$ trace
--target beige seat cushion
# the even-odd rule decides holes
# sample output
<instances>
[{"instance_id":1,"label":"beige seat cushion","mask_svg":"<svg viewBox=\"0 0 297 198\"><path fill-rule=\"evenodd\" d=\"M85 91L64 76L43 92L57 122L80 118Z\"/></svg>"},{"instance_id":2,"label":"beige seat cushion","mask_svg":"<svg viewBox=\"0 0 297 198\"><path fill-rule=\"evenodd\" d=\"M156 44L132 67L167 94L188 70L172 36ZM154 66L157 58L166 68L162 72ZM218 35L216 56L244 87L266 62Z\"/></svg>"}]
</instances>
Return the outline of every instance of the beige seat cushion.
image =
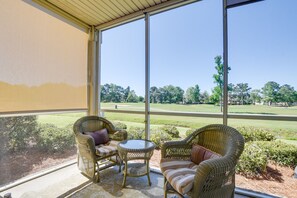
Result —
<instances>
[{"instance_id":1,"label":"beige seat cushion","mask_svg":"<svg viewBox=\"0 0 297 198\"><path fill-rule=\"evenodd\" d=\"M117 154L118 150L117 152L117 144L120 142L112 140L110 141L106 144L101 144L97 146L96 147L96 154L101 157L103 157L111 155Z\"/></svg>"},{"instance_id":2,"label":"beige seat cushion","mask_svg":"<svg viewBox=\"0 0 297 198\"><path fill-rule=\"evenodd\" d=\"M174 189L181 194L185 194L191 190L193 186L194 179L198 165L197 165L190 160L186 160L168 159L161 159L160 166L162 172L164 176Z\"/></svg>"}]
</instances>

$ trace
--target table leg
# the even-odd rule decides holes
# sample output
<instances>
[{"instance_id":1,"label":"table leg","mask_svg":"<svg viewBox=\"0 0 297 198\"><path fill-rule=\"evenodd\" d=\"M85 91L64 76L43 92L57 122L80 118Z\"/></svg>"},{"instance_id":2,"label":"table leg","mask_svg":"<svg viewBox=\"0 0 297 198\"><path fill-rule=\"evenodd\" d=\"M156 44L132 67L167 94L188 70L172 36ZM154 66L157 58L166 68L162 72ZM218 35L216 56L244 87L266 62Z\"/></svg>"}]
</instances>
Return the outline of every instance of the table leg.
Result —
<instances>
[{"instance_id":1,"label":"table leg","mask_svg":"<svg viewBox=\"0 0 297 198\"><path fill-rule=\"evenodd\" d=\"M147 172L148 182L151 187L150 174L149 161L150 160L146 160Z\"/></svg>"},{"instance_id":2,"label":"table leg","mask_svg":"<svg viewBox=\"0 0 297 198\"><path fill-rule=\"evenodd\" d=\"M122 185L123 189L126 185L126 183L127 171L128 164L127 163L127 157L125 157L125 161L124 170L124 177Z\"/></svg>"},{"instance_id":3,"label":"table leg","mask_svg":"<svg viewBox=\"0 0 297 198\"><path fill-rule=\"evenodd\" d=\"M119 160L119 174L121 171L121 167L123 162L121 158L118 156L116 156L116 160L118 161ZM118 159L118 158L119 158L120 159Z\"/></svg>"}]
</instances>

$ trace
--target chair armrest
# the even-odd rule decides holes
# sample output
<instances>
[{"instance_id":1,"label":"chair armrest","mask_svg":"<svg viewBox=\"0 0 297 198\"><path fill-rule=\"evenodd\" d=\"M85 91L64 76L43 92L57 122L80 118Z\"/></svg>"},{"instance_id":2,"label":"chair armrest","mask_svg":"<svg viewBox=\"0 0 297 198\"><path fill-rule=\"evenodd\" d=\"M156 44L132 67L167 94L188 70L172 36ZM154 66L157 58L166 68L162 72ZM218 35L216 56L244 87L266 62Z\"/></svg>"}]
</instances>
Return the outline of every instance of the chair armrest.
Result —
<instances>
[{"instance_id":1,"label":"chair armrest","mask_svg":"<svg viewBox=\"0 0 297 198\"><path fill-rule=\"evenodd\" d=\"M185 159L189 159L189 158L191 154L192 145L188 144L187 143L185 140L180 140L182 141L169 141L162 144L161 149L161 158L170 158Z\"/></svg>"},{"instance_id":2,"label":"chair armrest","mask_svg":"<svg viewBox=\"0 0 297 198\"><path fill-rule=\"evenodd\" d=\"M219 157L221 158L209 159L202 162L198 165L196 174L194 180L193 188L192 190L193 194L197 194L201 195L208 192L217 190L219 192L217 196L221 195L229 191L225 189L228 189L233 188L235 184L234 178L235 172L235 165L236 165L233 161L233 160L227 157ZM229 195L225 195L225 196L230 197Z\"/></svg>"},{"instance_id":3,"label":"chair armrest","mask_svg":"<svg viewBox=\"0 0 297 198\"><path fill-rule=\"evenodd\" d=\"M80 154L81 155L87 158L87 159L95 161L96 159L96 152L94 140L91 136L87 135L79 134L74 138L76 139L78 151Z\"/></svg>"},{"instance_id":4,"label":"chair armrest","mask_svg":"<svg viewBox=\"0 0 297 198\"><path fill-rule=\"evenodd\" d=\"M127 131L123 130L117 130L119 131L114 132L116 133L110 134L110 138L113 140L122 141L127 139Z\"/></svg>"}]
</instances>

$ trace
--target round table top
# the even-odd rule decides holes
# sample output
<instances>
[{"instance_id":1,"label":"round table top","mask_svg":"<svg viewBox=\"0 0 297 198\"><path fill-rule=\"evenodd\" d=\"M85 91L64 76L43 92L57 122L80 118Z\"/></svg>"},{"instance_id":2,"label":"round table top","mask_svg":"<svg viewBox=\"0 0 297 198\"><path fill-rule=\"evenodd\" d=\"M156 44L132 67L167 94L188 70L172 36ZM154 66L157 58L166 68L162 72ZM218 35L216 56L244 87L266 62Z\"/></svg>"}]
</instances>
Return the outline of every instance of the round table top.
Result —
<instances>
[{"instance_id":1,"label":"round table top","mask_svg":"<svg viewBox=\"0 0 297 198\"><path fill-rule=\"evenodd\" d=\"M118 145L121 149L129 151L140 151L138 152L145 151L149 151L154 149L155 148L155 144L153 142L146 140L139 139L137 140L125 140L119 143Z\"/></svg>"}]
</instances>

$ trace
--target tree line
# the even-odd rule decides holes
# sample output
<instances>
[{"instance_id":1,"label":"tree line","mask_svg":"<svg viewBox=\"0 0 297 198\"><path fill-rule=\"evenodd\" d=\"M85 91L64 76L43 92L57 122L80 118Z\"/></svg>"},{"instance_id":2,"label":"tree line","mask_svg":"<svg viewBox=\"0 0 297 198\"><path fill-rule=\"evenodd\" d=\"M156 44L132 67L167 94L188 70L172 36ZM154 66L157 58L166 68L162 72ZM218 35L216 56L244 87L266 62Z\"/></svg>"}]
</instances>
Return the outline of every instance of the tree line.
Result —
<instances>
[{"instance_id":1,"label":"tree line","mask_svg":"<svg viewBox=\"0 0 297 198\"><path fill-rule=\"evenodd\" d=\"M154 86L150 88L150 102L153 103L169 104L173 103L178 104L216 104L221 105L223 96L223 77L224 67L221 56L217 56L214 58L215 62L215 68L217 72L213 76L214 82L216 85L209 94L207 91L201 92L200 88L198 84L190 87L185 90L178 86L168 85L161 87ZM280 104L284 106L290 106L297 102L297 92L293 86L287 84L281 85L273 81L269 81L260 89L253 89L249 87L248 83L228 84L228 103L230 104L243 105L260 103L269 105L276 104ZM144 96L138 96L130 87L124 88L118 85L110 83L112 84L106 84L101 86L101 102L114 102L118 103L125 102L144 102ZM228 72L232 69L228 66Z\"/></svg>"},{"instance_id":2,"label":"tree line","mask_svg":"<svg viewBox=\"0 0 297 198\"><path fill-rule=\"evenodd\" d=\"M297 91L291 86L287 84L281 85L273 81L269 81L260 89L252 89L247 83L229 84L228 89L228 103L230 104L243 105L261 103L269 105L281 103L285 106L290 106L297 102ZM220 98L216 87L213 89L211 95L206 91L201 92L198 84L190 87L185 91L181 87L170 85L159 87L154 86L150 88L150 102L153 103L169 104L173 103L180 104L220 104ZM129 87L125 88L111 83L101 86L101 102L108 102L123 103L127 102L131 103L144 102L144 96L137 96L134 90Z\"/></svg>"}]
</instances>

